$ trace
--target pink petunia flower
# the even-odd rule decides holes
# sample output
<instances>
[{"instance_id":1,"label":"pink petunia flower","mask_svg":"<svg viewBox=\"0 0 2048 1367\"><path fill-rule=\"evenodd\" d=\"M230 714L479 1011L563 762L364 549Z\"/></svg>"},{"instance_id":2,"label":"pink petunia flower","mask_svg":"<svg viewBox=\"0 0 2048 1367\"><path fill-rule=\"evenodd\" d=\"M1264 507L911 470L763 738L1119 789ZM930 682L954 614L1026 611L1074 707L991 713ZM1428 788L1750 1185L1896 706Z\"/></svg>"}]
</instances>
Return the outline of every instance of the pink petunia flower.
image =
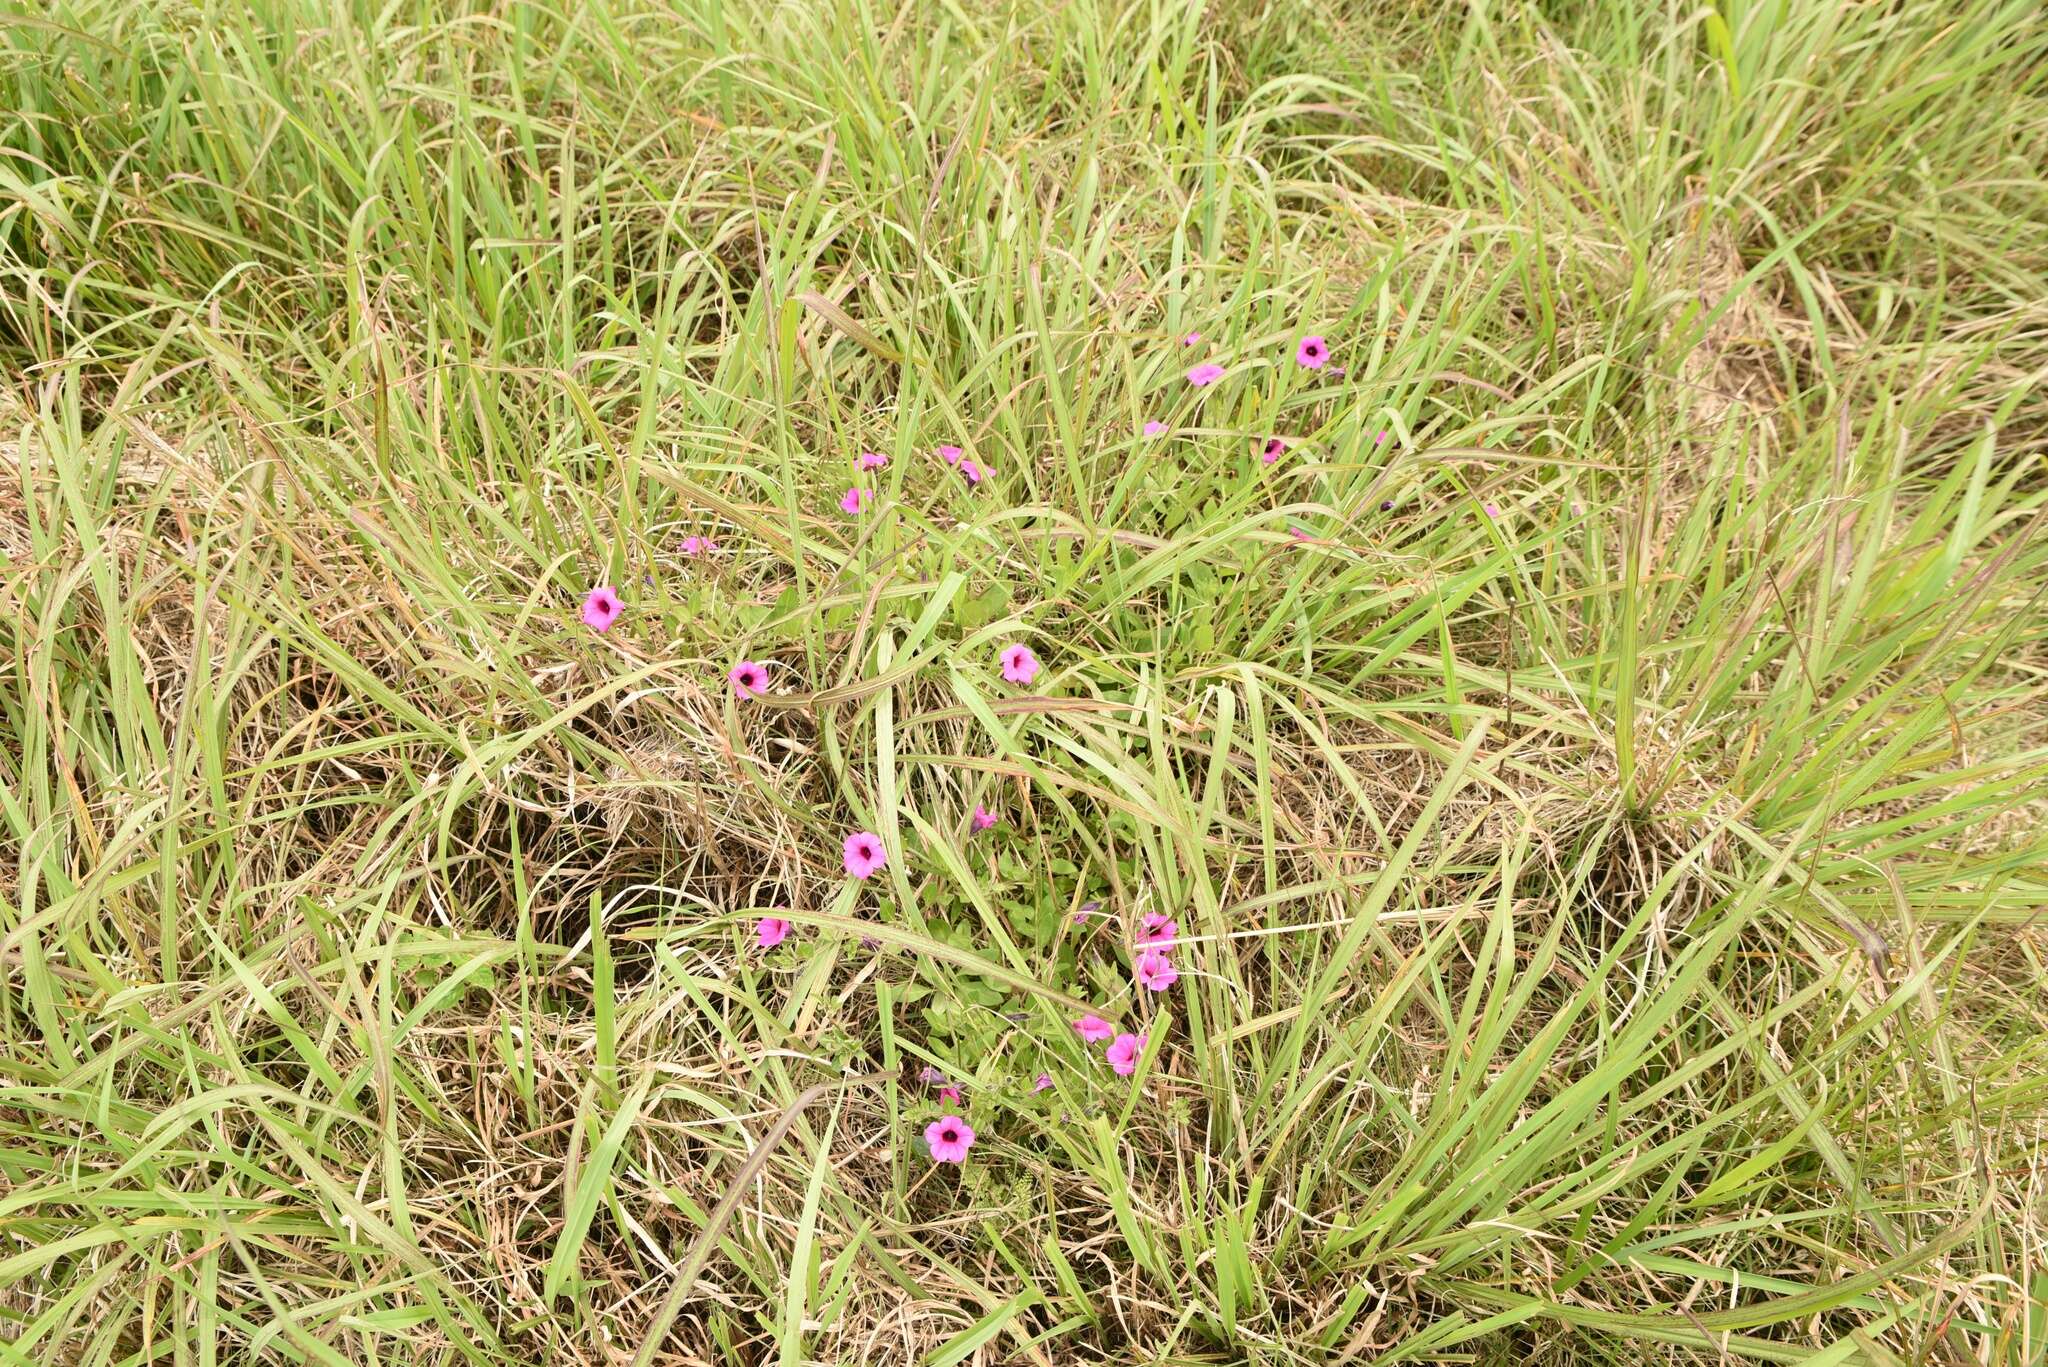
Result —
<instances>
[{"instance_id":1,"label":"pink petunia flower","mask_svg":"<svg viewBox=\"0 0 2048 1367\"><path fill-rule=\"evenodd\" d=\"M1104 1019L1092 1013L1083 1016L1074 1023L1074 1027L1086 1043L1096 1043L1113 1038L1117 1033L1112 1025Z\"/></svg>"},{"instance_id":2,"label":"pink petunia flower","mask_svg":"<svg viewBox=\"0 0 2048 1367\"><path fill-rule=\"evenodd\" d=\"M1148 1035L1123 1033L1117 1035L1106 1051L1106 1056L1116 1074L1128 1077L1136 1071L1137 1063L1148 1042Z\"/></svg>"},{"instance_id":3,"label":"pink petunia flower","mask_svg":"<svg viewBox=\"0 0 2048 1367\"><path fill-rule=\"evenodd\" d=\"M998 818L978 803L970 817L971 827L974 832L986 831L998 824Z\"/></svg>"},{"instance_id":4,"label":"pink petunia flower","mask_svg":"<svg viewBox=\"0 0 2048 1367\"><path fill-rule=\"evenodd\" d=\"M985 471L983 467L970 459L963 458L959 463L958 469L970 486L979 484L985 476Z\"/></svg>"},{"instance_id":5,"label":"pink petunia flower","mask_svg":"<svg viewBox=\"0 0 2048 1367\"><path fill-rule=\"evenodd\" d=\"M1163 950L1171 948L1177 940L1177 922L1163 912L1147 913L1143 918L1141 932L1137 940L1137 944Z\"/></svg>"},{"instance_id":6,"label":"pink petunia flower","mask_svg":"<svg viewBox=\"0 0 2048 1367\"><path fill-rule=\"evenodd\" d=\"M608 586L601 586L590 590L582 605L581 618L584 624L601 633L606 632L614 625L623 610L623 603L614 590Z\"/></svg>"},{"instance_id":7,"label":"pink petunia flower","mask_svg":"<svg viewBox=\"0 0 2048 1367\"><path fill-rule=\"evenodd\" d=\"M694 557L715 553L718 548L716 542L711 538L695 535L683 538L681 548L684 555Z\"/></svg>"},{"instance_id":8,"label":"pink petunia flower","mask_svg":"<svg viewBox=\"0 0 2048 1367\"><path fill-rule=\"evenodd\" d=\"M762 663L742 660L729 671L728 678L736 695L743 698L762 695L768 688L767 670Z\"/></svg>"},{"instance_id":9,"label":"pink petunia flower","mask_svg":"<svg viewBox=\"0 0 2048 1367\"><path fill-rule=\"evenodd\" d=\"M965 1120L956 1115L948 1114L928 1125L924 1132L933 1162L962 1164L975 1139L975 1133Z\"/></svg>"},{"instance_id":10,"label":"pink petunia flower","mask_svg":"<svg viewBox=\"0 0 2048 1367\"><path fill-rule=\"evenodd\" d=\"M850 487L837 504L847 515L858 515L866 505L872 501L873 495L867 490L857 486Z\"/></svg>"},{"instance_id":11,"label":"pink petunia flower","mask_svg":"<svg viewBox=\"0 0 2048 1367\"><path fill-rule=\"evenodd\" d=\"M869 832L857 832L846 836L843 848L843 860L846 871L853 876L864 880L886 865L886 852L878 836Z\"/></svg>"},{"instance_id":12,"label":"pink petunia flower","mask_svg":"<svg viewBox=\"0 0 2048 1367\"><path fill-rule=\"evenodd\" d=\"M778 946L791 932L791 923L785 919L774 917L761 918L757 925L757 940L760 948L764 950Z\"/></svg>"},{"instance_id":13,"label":"pink petunia flower","mask_svg":"<svg viewBox=\"0 0 2048 1367\"><path fill-rule=\"evenodd\" d=\"M1157 420L1151 420L1144 424L1142 430L1143 435L1148 438L1155 437L1166 433L1169 429L1165 422Z\"/></svg>"},{"instance_id":14,"label":"pink petunia flower","mask_svg":"<svg viewBox=\"0 0 2048 1367\"><path fill-rule=\"evenodd\" d=\"M1035 1094L1051 1088L1054 1084L1051 1075L1047 1073L1041 1073L1036 1078L1032 1089Z\"/></svg>"},{"instance_id":15,"label":"pink petunia flower","mask_svg":"<svg viewBox=\"0 0 2048 1367\"><path fill-rule=\"evenodd\" d=\"M1152 992L1165 992L1180 976L1167 955L1156 949L1146 951L1138 956L1135 966L1135 978L1139 985Z\"/></svg>"},{"instance_id":16,"label":"pink petunia flower","mask_svg":"<svg viewBox=\"0 0 2048 1367\"><path fill-rule=\"evenodd\" d=\"M956 1104L962 1101L962 1091L957 1085L947 1085L939 1089L938 1095L943 1099Z\"/></svg>"},{"instance_id":17,"label":"pink petunia flower","mask_svg":"<svg viewBox=\"0 0 2048 1367\"><path fill-rule=\"evenodd\" d=\"M1001 675L1007 681L1028 686L1033 682L1040 669L1040 661L1028 646L1021 644L1011 644L1000 653Z\"/></svg>"},{"instance_id":18,"label":"pink petunia flower","mask_svg":"<svg viewBox=\"0 0 2048 1367\"><path fill-rule=\"evenodd\" d=\"M1329 352L1324 338L1318 335L1309 335L1303 337L1298 345L1295 357L1298 365L1310 369L1320 369L1328 362Z\"/></svg>"},{"instance_id":19,"label":"pink petunia flower","mask_svg":"<svg viewBox=\"0 0 2048 1367\"><path fill-rule=\"evenodd\" d=\"M1489 518L1498 518L1500 510L1494 502L1488 502L1483 505L1484 514Z\"/></svg>"},{"instance_id":20,"label":"pink petunia flower","mask_svg":"<svg viewBox=\"0 0 2048 1367\"><path fill-rule=\"evenodd\" d=\"M1264 464L1271 465L1278 461L1287 449L1285 441L1280 437L1274 436L1266 439L1261 448L1261 459Z\"/></svg>"},{"instance_id":21,"label":"pink petunia flower","mask_svg":"<svg viewBox=\"0 0 2048 1367\"><path fill-rule=\"evenodd\" d=\"M1210 385L1225 375L1225 367L1215 363L1203 363L1190 368L1186 373L1186 377L1190 383L1198 387Z\"/></svg>"},{"instance_id":22,"label":"pink petunia flower","mask_svg":"<svg viewBox=\"0 0 2048 1367\"><path fill-rule=\"evenodd\" d=\"M1182 340L1182 346L1192 346L1200 341L1202 335L1197 331L1191 331L1184 336Z\"/></svg>"},{"instance_id":23,"label":"pink petunia flower","mask_svg":"<svg viewBox=\"0 0 2048 1367\"><path fill-rule=\"evenodd\" d=\"M963 458L963 449L956 445L939 445L937 449L937 454L948 466L958 466Z\"/></svg>"},{"instance_id":24,"label":"pink petunia flower","mask_svg":"<svg viewBox=\"0 0 2048 1367\"><path fill-rule=\"evenodd\" d=\"M885 454L869 451L860 454L856 463L857 469L864 471L883 468L888 465L888 458Z\"/></svg>"}]
</instances>

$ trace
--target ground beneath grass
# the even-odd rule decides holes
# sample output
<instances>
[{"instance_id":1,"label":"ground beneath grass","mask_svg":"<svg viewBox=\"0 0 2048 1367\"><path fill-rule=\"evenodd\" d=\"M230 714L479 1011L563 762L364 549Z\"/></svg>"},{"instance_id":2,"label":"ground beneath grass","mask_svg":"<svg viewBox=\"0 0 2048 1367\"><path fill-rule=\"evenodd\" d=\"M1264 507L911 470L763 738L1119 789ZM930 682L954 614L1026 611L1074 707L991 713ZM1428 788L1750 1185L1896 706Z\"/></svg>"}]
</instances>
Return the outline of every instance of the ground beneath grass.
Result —
<instances>
[{"instance_id":1,"label":"ground beneath grass","mask_svg":"<svg viewBox=\"0 0 2048 1367\"><path fill-rule=\"evenodd\" d=\"M2042 1139L2048 1120L2048 542L2048 29L2033 1L1419 4L530 0L0 0L0 553L0 1358L46 1364L1341 1363L2039 1364L2048 1350Z\"/></svg>"}]
</instances>

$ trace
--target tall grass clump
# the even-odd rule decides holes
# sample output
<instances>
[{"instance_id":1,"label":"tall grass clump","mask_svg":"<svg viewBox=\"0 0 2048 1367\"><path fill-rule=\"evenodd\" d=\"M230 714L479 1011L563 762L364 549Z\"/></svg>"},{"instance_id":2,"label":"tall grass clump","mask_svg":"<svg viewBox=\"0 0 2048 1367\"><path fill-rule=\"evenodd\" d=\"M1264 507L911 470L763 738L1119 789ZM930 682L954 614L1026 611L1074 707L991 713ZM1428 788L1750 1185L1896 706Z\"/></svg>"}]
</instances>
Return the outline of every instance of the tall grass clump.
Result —
<instances>
[{"instance_id":1,"label":"tall grass clump","mask_svg":"<svg viewBox=\"0 0 2048 1367\"><path fill-rule=\"evenodd\" d=\"M536 0L0 0L0 410L11 455L0 498L0 1356L59 1364L1734 1362L2039 1364L2048 1349L2041 1134L2048 1123L2048 542L2048 29L2029 0L1402 5Z\"/></svg>"}]
</instances>

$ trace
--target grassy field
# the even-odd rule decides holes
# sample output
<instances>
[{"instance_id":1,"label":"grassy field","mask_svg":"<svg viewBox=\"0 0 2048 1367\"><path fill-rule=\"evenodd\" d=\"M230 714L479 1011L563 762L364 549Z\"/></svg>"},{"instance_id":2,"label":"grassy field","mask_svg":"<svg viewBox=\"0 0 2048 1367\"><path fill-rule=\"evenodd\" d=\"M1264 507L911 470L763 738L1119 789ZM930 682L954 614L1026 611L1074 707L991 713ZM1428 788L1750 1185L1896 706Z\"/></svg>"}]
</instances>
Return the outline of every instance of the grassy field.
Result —
<instances>
[{"instance_id":1,"label":"grassy field","mask_svg":"<svg viewBox=\"0 0 2048 1367\"><path fill-rule=\"evenodd\" d=\"M866 0L0 0L0 550L0 1364L895 1363L2042 1364L2048 1348L2048 29L2035 0L1471 0L1467 3ZM886 862L852 877L843 844L863 832ZM623 609L603 631L583 620L599 586Z\"/></svg>"}]
</instances>

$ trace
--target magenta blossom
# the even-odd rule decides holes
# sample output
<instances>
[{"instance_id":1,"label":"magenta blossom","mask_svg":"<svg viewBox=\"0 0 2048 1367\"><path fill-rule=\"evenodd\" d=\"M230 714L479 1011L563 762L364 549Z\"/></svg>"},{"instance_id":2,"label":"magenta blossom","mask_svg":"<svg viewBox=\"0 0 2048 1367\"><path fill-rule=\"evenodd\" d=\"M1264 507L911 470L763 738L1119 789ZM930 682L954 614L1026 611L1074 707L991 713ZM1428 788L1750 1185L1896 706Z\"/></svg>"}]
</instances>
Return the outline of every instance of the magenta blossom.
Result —
<instances>
[{"instance_id":1,"label":"magenta blossom","mask_svg":"<svg viewBox=\"0 0 2048 1367\"><path fill-rule=\"evenodd\" d=\"M948 1114L928 1125L924 1132L933 1162L962 1164L975 1139L975 1133L965 1120L956 1115Z\"/></svg>"},{"instance_id":2,"label":"magenta blossom","mask_svg":"<svg viewBox=\"0 0 2048 1367\"><path fill-rule=\"evenodd\" d=\"M1291 538L1297 542L1307 542L1313 539L1311 533L1298 525L1290 525L1289 532Z\"/></svg>"},{"instance_id":3,"label":"magenta blossom","mask_svg":"<svg viewBox=\"0 0 2048 1367\"><path fill-rule=\"evenodd\" d=\"M1117 1035L1106 1051L1106 1056L1116 1074L1128 1077L1136 1071L1137 1063L1148 1042L1148 1035L1123 1033Z\"/></svg>"},{"instance_id":4,"label":"magenta blossom","mask_svg":"<svg viewBox=\"0 0 2048 1367\"><path fill-rule=\"evenodd\" d=\"M886 853L879 837L871 832L857 832L846 836L843 848L843 860L846 871L855 878L865 880L886 865Z\"/></svg>"},{"instance_id":5,"label":"magenta blossom","mask_svg":"<svg viewBox=\"0 0 2048 1367\"><path fill-rule=\"evenodd\" d=\"M774 917L765 917L758 922L756 930L759 947L764 950L778 946L791 932L791 923L785 919Z\"/></svg>"},{"instance_id":6,"label":"magenta blossom","mask_svg":"<svg viewBox=\"0 0 2048 1367\"><path fill-rule=\"evenodd\" d=\"M984 468L971 459L964 458L959 462L958 469L970 486L979 484L985 476L986 472Z\"/></svg>"},{"instance_id":7,"label":"magenta blossom","mask_svg":"<svg viewBox=\"0 0 2048 1367\"><path fill-rule=\"evenodd\" d=\"M584 624L601 633L606 632L614 625L623 610L623 603L615 591L608 586L601 586L590 590L582 605L581 618Z\"/></svg>"},{"instance_id":8,"label":"magenta blossom","mask_svg":"<svg viewBox=\"0 0 2048 1367\"><path fill-rule=\"evenodd\" d=\"M1202 335L1197 331L1191 331L1184 336L1182 340L1182 346L1192 346L1200 341Z\"/></svg>"},{"instance_id":9,"label":"magenta blossom","mask_svg":"<svg viewBox=\"0 0 2048 1367\"><path fill-rule=\"evenodd\" d=\"M1191 384L1200 387L1210 385L1225 375L1225 367L1215 363L1202 363L1188 369L1185 376Z\"/></svg>"},{"instance_id":10,"label":"magenta blossom","mask_svg":"<svg viewBox=\"0 0 2048 1367\"><path fill-rule=\"evenodd\" d=\"M1494 502L1488 502L1483 505L1484 514L1489 518L1498 518L1500 511L1498 507Z\"/></svg>"},{"instance_id":11,"label":"magenta blossom","mask_svg":"<svg viewBox=\"0 0 2048 1367\"><path fill-rule=\"evenodd\" d=\"M1139 985L1152 992L1165 992L1180 976L1167 955L1155 949L1146 951L1138 956L1135 966L1135 977Z\"/></svg>"},{"instance_id":12,"label":"magenta blossom","mask_svg":"<svg viewBox=\"0 0 2048 1367\"><path fill-rule=\"evenodd\" d=\"M1035 1094L1051 1088L1055 1083L1049 1073L1041 1073L1036 1078L1032 1089Z\"/></svg>"},{"instance_id":13,"label":"magenta blossom","mask_svg":"<svg viewBox=\"0 0 2048 1367\"><path fill-rule=\"evenodd\" d=\"M970 817L971 827L974 832L986 831L998 824L998 818L978 803Z\"/></svg>"},{"instance_id":14,"label":"magenta blossom","mask_svg":"<svg viewBox=\"0 0 2048 1367\"><path fill-rule=\"evenodd\" d=\"M1157 420L1146 421L1141 431L1144 437L1150 438L1165 434L1169 429L1165 422Z\"/></svg>"},{"instance_id":15,"label":"magenta blossom","mask_svg":"<svg viewBox=\"0 0 2048 1367\"><path fill-rule=\"evenodd\" d=\"M764 664L750 661L741 661L728 673L728 678L737 696L744 698L764 694L768 686L767 672Z\"/></svg>"},{"instance_id":16,"label":"magenta blossom","mask_svg":"<svg viewBox=\"0 0 2048 1367\"><path fill-rule=\"evenodd\" d=\"M925 1065L920 1070L918 1077L919 1081L928 1084L945 1082L944 1075L931 1065Z\"/></svg>"},{"instance_id":17,"label":"magenta blossom","mask_svg":"<svg viewBox=\"0 0 2048 1367\"><path fill-rule=\"evenodd\" d=\"M858 457L856 464L858 470L865 471L886 467L888 463L888 457L884 454L870 451L861 453Z\"/></svg>"},{"instance_id":18,"label":"magenta blossom","mask_svg":"<svg viewBox=\"0 0 2048 1367\"><path fill-rule=\"evenodd\" d=\"M1021 644L1011 644L1000 653L1001 675L1007 681L1028 686L1033 682L1040 669L1040 662L1028 646Z\"/></svg>"},{"instance_id":19,"label":"magenta blossom","mask_svg":"<svg viewBox=\"0 0 2048 1367\"><path fill-rule=\"evenodd\" d=\"M1142 946L1150 946L1163 950L1173 947L1177 936L1177 922L1164 913L1156 912L1145 914L1137 943Z\"/></svg>"},{"instance_id":20,"label":"magenta blossom","mask_svg":"<svg viewBox=\"0 0 2048 1367\"><path fill-rule=\"evenodd\" d=\"M1103 1018L1091 1013L1083 1016L1074 1023L1074 1027L1086 1043L1096 1043L1113 1038L1116 1032L1113 1026Z\"/></svg>"},{"instance_id":21,"label":"magenta blossom","mask_svg":"<svg viewBox=\"0 0 2048 1367\"><path fill-rule=\"evenodd\" d=\"M872 502L873 495L867 490L856 485L849 488L839 501L839 508L849 515L858 515L866 505Z\"/></svg>"},{"instance_id":22,"label":"magenta blossom","mask_svg":"<svg viewBox=\"0 0 2048 1367\"><path fill-rule=\"evenodd\" d=\"M1328 362L1329 354L1325 339L1318 335L1309 335L1303 337L1298 345L1295 357L1297 364L1307 369L1320 369Z\"/></svg>"},{"instance_id":23,"label":"magenta blossom","mask_svg":"<svg viewBox=\"0 0 2048 1367\"><path fill-rule=\"evenodd\" d=\"M1280 437L1274 436L1266 439L1261 449L1261 459L1264 464L1271 465L1278 461L1287 449L1285 441Z\"/></svg>"},{"instance_id":24,"label":"magenta blossom","mask_svg":"<svg viewBox=\"0 0 2048 1367\"><path fill-rule=\"evenodd\" d=\"M940 458L949 466L959 466L964 454L962 448L956 445L939 445L936 450Z\"/></svg>"},{"instance_id":25,"label":"magenta blossom","mask_svg":"<svg viewBox=\"0 0 2048 1367\"><path fill-rule=\"evenodd\" d=\"M681 546L683 554L692 557L711 554L717 551L717 543L710 538L696 535L692 535L683 539Z\"/></svg>"},{"instance_id":26,"label":"magenta blossom","mask_svg":"<svg viewBox=\"0 0 2048 1367\"><path fill-rule=\"evenodd\" d=\"M962 1101L962 1093L960 1087L953 1085L947 1085L939 1089L938 1095L943 1099L956 1104Z\"/></svg>"}]
</instances>

